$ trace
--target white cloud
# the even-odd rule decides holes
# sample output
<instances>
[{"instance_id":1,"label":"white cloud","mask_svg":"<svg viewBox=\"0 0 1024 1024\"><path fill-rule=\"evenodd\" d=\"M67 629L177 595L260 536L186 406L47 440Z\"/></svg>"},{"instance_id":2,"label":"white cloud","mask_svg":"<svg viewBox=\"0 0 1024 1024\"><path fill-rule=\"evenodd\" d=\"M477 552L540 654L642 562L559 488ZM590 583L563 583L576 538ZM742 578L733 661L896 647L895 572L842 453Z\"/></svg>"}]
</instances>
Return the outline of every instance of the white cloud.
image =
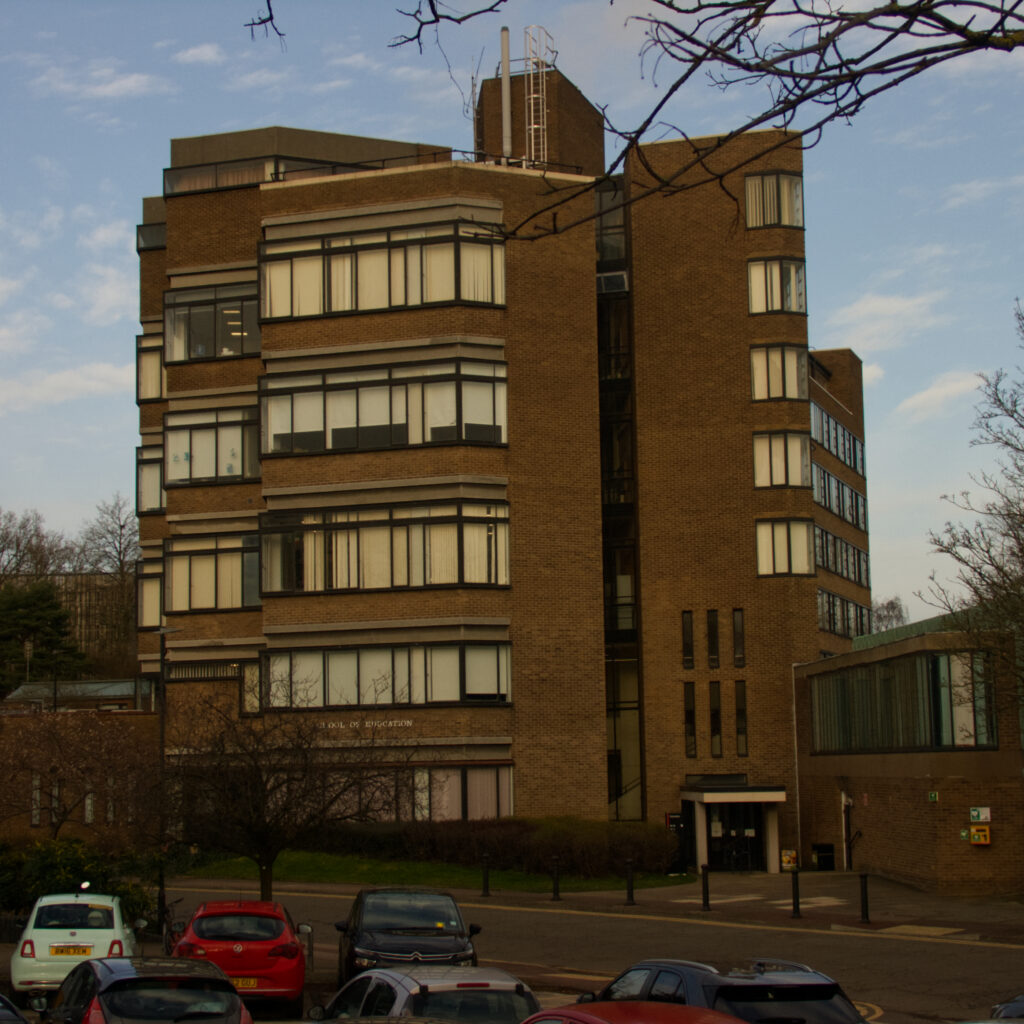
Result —
<instances>
[{"instance_id":1,"label":"white cloud","mask_svg":"<svg viewBox=\"0 0 1024 1024\"><path fill-rule=\"evenodd\" d=\"M227 88L232 91L256 90L278 86L284 83L289 77L287 72L264 69L254 71L238 75L228 82Z\"/></svg>"},{"instance_id":2,"label":"white cloud","mask_svg":"<svg viewBox=\"0 0 1024 1024\"><path fill-rule=\"evenodd\" d=\"M53 405L84 397L121 393L134 390L135 371L131 363L118 366L108 363L92 363L51 373L36 371L14 378L0 378L0 415L6 412L20 411L37 406Z\"/></svg>"},{"instance_id":3,"label":"white cloud","mask_svg":"<svg viewBox=\"0 0 1024 1024\"><path fill-rule=\"evenodd\" d=\"M862 371L862 377L864 386L870 386L875 384L882 380L885 374L883 367L877 363L863 364Z\"/></svg>"},{"instance_id":4,"label":"white cloud","mask_svg":"<svg viewBox=\"0 0 1024 1024\"><path fill-rule=\"evenodd\" d=\"M80 70L64 65L51 65L33 80L32 85L42 94L68 97L76 100L132 98L170 92L172 87L167 82L159 77L139 72L120 72L113 62L96 61L87 70Z\"/></svg>"},{"instance_id":5,"label":"white cloud","mask_svg":"<svg viewBox=\"0 0 1024 1024\"><path fill-rule=\"evenodd\" d=\"M228 58L218 43L205 43L175 53L172 59L179 63L190 64L218 64L223 62Z\"/></svg>"},{"instance_id":6,"label":"white cloud","mask_svg":"<svg viewBox=\"0 0 1024 1024\"><path fill-rule=\"evenodd\" d=\"M16 312L0 323L0 354L22 354L32 350L38 339L52 324L48 317L34 310L24 309Z\"/></svg>"},{"instance_id":7,"label":"white cloud","mask_svg":"<svg viewBox=\"0 0 1024 1024\"><path fill-rule=\"evenodd\" d=\"M899 403L895 410L897 414L909 417L912 422L919 422L933 418L946 412L950 403L964 395L973 394L979 386L979 379L977 373L960 371L949 371L934 379L928 387L910 396Z\"/></svg>"},{"instance_id":8,"label":"white cloud","mask_svg":"<svg viewBox=\"0 0 1024 1024\"><path fill-rule=\"evenodd\" d=\"M327 61L328 66L338 66L354 70L369 71L378 71L382 67L381 63L364 53L360 52L342 57L336 57Z\"/></svg>"},{"instance_id":9,"label":"white cloud","mask_svg":"<svg viewBox=\"0 0 1024 1024\"><path fill-rule=\"evenodd\" d=\"M344 78L317 83L311 87L310 92L314 94L320 94L330 92L349 87L351 84L351 79L342 79Z\"/></svg>"},{"instance_id":10,"label":"white cloud","mask_svg":"<svg viewBox=\"0 0 1024 1024\"><path fill-rule=\"evenodd\" d=\"M948 210L983 201L1004 193L1017 197L1024 186L1024 174L1000 179L977 179L956 184L946 189L945 198L942 209Z\"/></svg>"},{"instance_id":11,"label":"white cloud","mask_svg":"<svg viewBox=\"0 0 1024 1024\"><path fill-rule=\"evenodd\" d=\"M109 248L133 249L135 232L134 226L125 220L119 220L97 225L89 233L79 237L78 244L94 251Z\"/></svg>"},{"instance_id":12,"label":"white cloud","mask_svg":"<svg viewBox=\"0 0 1024 1024\"><path fill-rule=\"evenodd\" d=\"M915 295L885 295L870 293L850 304L835 311L825 322L829 330L827 347L847 347L862 353L898 348L915 335L947 322L948 318L936 309L946 297L946 292L937 290Z\"/></svg>"},{"instance_id":13,"label":"white cloud","mask_svg":"<svg viewBox=\"0 0 1024 1024\"><path fill-rule=\"evenodd\" d=\"M98 326L108 326L123 318L133 318L137 316L138 302L137 279L129 270L103 264L90 264L86 268L86 277L78 285L83 320Z\"/></svg>"}]
</instances>

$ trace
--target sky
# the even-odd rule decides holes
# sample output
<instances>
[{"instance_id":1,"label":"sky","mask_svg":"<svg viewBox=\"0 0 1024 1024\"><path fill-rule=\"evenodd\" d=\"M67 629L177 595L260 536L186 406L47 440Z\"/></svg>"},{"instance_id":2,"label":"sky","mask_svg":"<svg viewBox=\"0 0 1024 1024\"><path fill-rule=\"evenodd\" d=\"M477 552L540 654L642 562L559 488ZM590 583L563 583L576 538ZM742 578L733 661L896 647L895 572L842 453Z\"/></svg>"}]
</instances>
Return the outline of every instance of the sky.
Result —
<instances>
[{"instance_id":1,"label":"sky","mask_svg":"<svg viewBox=\"0 0 1024 1024\"><path fill-rule=\"evenodd\" d=\"M645 0L513 0L503 11L442 32L439 45L389 47L410 25L388 0L273 0L286 45L243 27L262 10L258 0L3 0L0 73L4 154L0 166L0 510L39 510L49 528L74 534L117 492L133 498L138 423L134 385L134 345L139 330L136 231L143 196L160 194L171 138L276 125L472 148L472 130L466 111L473 75L491 76L500 57L500 27L509 25L513 60L523 55L523 28L542 24L553 40L559 68L618 125L635 124L658 98L667 74L640 58L642 27L627 18L647 7ZM928 591L930 575L949 580L954 567L932 553L928 535L961 514L942 497L975 487L971 476L995 466L995 452L971 444L979 374L1022 363L1012 317L1015 298L1024 295L1024 53L971 56L920 77L875 100L850 123L833 125L804 159L809 340L812 348L852 347L864 363L872 589L876 600L899 595L915 620L935 611L915 595ZM724 133L759 108L756 89L721 91L698 81L667 107L665 120L693 135Z\"/></svg>"}]
</instances>

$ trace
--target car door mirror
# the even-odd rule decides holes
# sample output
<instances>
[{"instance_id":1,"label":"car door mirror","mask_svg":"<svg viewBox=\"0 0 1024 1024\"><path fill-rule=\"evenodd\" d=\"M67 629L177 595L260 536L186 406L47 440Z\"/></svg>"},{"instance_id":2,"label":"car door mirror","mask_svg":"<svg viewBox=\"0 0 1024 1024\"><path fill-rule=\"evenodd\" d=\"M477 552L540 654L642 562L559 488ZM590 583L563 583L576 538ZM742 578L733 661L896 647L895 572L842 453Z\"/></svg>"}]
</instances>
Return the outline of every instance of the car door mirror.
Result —
<instances>
[{"instance_id":1,"label":"car door mirror","mask_svg":"<svg viewBox=\"0 0 1024 1024\"><path fill-rule=\"evenodd\" d=\"M482 930L482 926L475 924L470 923L469 928L469 933L470 937L480 934Z\"/></svg>"},{"instance_id":2,"label":"car door mirror","mask_svg":"<svg viewBox=\"0 0 1024 1024\"><path fill-rule=\"evenodd\" d=\"M577 999L577 1003L587 1003L596 1001L596 996L594 992L583 992Z\"/></svg>"},{"instance_id":3,"label":"car door mirror","mask_svg":"<svg viewBox=\"0 0 1024 1024\"><path fill-rule=\"evenodd\" d=\"M338 932L343 934L347 934L349 929L348 923L343 921L338 921L340 922L335 922L334 926Z\"/></svg>"},{"instance_id":4,"label":"car door mirror","mask_svg":"<svg viewBox=\"0 0 1024 1024\"><path fill-rule=\"evenodd\" d=\"M312 934L312 926L307 923L301 923L297 925L296 930L297 934L302 935L308 935Z\"/></svg>"},{"instance_id":5,"label":"car door mirror","mask_svg":"<svg viewBox=\"0 0 1024 1024\"><path fill-rule=\"evenodd\" d=\"M141 930L145 928L148 924L148 920L143 918L137 918L133 923L133 928L137 930Z\"/></svg>"}]
</instances>

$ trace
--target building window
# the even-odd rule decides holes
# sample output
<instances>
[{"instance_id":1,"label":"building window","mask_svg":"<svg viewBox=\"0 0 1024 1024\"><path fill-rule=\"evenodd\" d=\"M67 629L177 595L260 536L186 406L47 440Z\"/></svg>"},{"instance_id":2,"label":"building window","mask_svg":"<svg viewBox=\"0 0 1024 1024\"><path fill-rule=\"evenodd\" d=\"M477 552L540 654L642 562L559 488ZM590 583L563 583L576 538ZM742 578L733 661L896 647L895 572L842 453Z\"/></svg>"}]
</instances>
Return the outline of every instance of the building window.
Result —
<instances>
[{"instance_id":1,"label":"building window","mask_svg":"<svg viewBox=\"0 0 1024 1024\"><path fill-rule=\"evenodd\" d=\"M166 292L164 296L164 335L165 359L167 363L197 360L258 355L261 347L256 284L246 283Z\"/></svg>"},{"instance_id":2,"label":"building window","mask_svg":"<svg viewBox=\"0 0 1024 1024\"><path fill-rule=\"evenodd\" d=\"M757 488L795 486L809 487L811 483L810 456L810 439L807 434L793 433L754 434L753 439L754 471L754 484Z\"/></svg>"},{"instance_id":3,"label":"building window","mask_svg":"<svg viewBox=\"0 0 1024 1024\"><path fill-rule=\"evenodd\" d=\"M776 259L751 261L748 265L749 312L753 314L772 312L806 312L805 278L804 263L796 260Z\"/></svg>"},{"instance_id":4,"label":"building window","mask_svg":"<svg viewBox=\"0 0 1024 1024\"><path fill-rule=\"evenodd\" d=\"M865 472L864 447L863 442L852 432L814 402L810 402L811 420L811 438L862 476Z\"/></svg>"},{"instance_id":5,"label":"building window","mask_svg":"<svg viewBox=\"0 0 1024 1024\"><path fill-rule=\"evenodd\" d=\"M717 668L719 665L719 637L718 614L717 610L707 610L706 617L708 661L709 668Z\"/></svg>"},{"instance_id":6,"label":"building window","mask_svg":"<svg viewBox=\"0 0 1024 1024\"><path fill-rule=\"evenodd\" d=\"M807 374L807 349L790 346L759 346L751 349L751 366L752 398L756 401L779 399L806 399L808 395Z\"/></svg>"},{"instance_id":7,"label":"building window","mask_svg":"<svg viewBox=\"0 0 1024 1024\"><path fill-rule=\"evenodd\" d=\"M173 612L239 609L259 606L259 540L257 534L177 537L165 541L165 611Z\"/></svg>"},{"instance_id":8,"label":"building window","mask_svg":"<svg viewBox=\"0 0 1024 1024\"><path fill-rule=\"evenodd\" d=\"M157 629L161 624L162 561L142 561L137 564L136 574L137 586L137 621L139 629Z\"/></svg>"},{"instance_id":9,"label":"building window","mask_svg":"<svg viewBox=\"0 0 1024 1024\"><path fill-rule=\"evenodd\" d=\"M260 470L259 464L257 414L256 408L235 408L194 412L168 413L165 417L165 484L178 485L200 482L258 479Z\"/></svg>"},{"instance_id":10,"label":"building window","mask_svg":"<svg viewBox=\"0 0 1024 1024\"><path fill-rule=\"evenodd\" d=\"M815 753L869 753L883 751L946 750L998 746L993 703L994 693L990 660L981 652L920 652L821 675L811 679L812 748Z\"/></svg>"},{"instance_id":11,"label":"building window","mask_svg":"<svg viewBox=\"0 0 1024 1024\"><path fill-rule=\"evenodd\" d=\"M745 625L743 609L733 609L732 615L733 655L733 667L745 667Z\"/></svg>"},{"instance_id":12,"label":"building window","mask_svg":"<svg viewBox=\"0 0 1024 1024\"><path fill-rule=\"evenodd\" d=\"M815 463L812 467L813 498L816 503L860 529L867 530L867 508L865 496Z\"/></svg>"},{"instance_id":13,"label":"building window","mask_svg":"<svg viewBox=\"0 0 1024 1024\"><path fill-rule=\"evenodd\" d=\"M865 587L870 586L869 557L865 551L816 525L814 529L814 548L816 565Z\"/></svg>"},{"instance_id":14,"label":"building window","mask_svg":"<svg viewBox=\"0 0 1024 1024\"><path fill-rule=\"evenodd\" d=\"M339 648L274 652L266 655L262 664L261 701L263 708L351 707L381 705L421 705L441 703L474 702L506 703L510 698L510 648L508 644L484 645L451 645Z\"/></svg>"},{"instance_id":15,"label":"building window","mask_svg":"<svg viewBox=\"0 0 1024 1024\"><path fill-rule=\"evenodd\" d=\"M738 756L748 756L747 706L745 681L740 680L734 683L736 741L736 752Z\"/></svg>"},{"instance_id":16,"label":"building window","mask_svg":"<svg viewBox=\"0 0 1024 1024\"><path fill-rule=\"evenodd\" d=\"M466 302L499 305L505 302L504 245L496 230L477 223L450 223L263 244L261 248L261 309L263 318L304 317L349 313L441 303Z\"/></svg>"},{"instance_id":17,"label":"building window","mask_svg":"<svg viewBox=\"0 0 1024 1024\"><path fill-rule=\"evenodd\" d=\"M695 684L691 682L684 682L684 721L685 757L692 758L697 758L696 721L695 694Z\"/></svg>"},{"instance_id":18,"label":"building window","mask_svg":"<svg viewBox=\"0 0 1024 1024\"><path fill-rule=\"evenodd\" d=\"M722 724L721 701L721 686L719 682L713 680L709 685L709 713L710 747L712 757L722 757Z\"/></svg>"},{"instance_id":19,"label":"building window","mask_svg":"<svg viewBox=\"0 0 1024 1024\"><path fill-rule=\"evenodd\" d=\"M137 488L137 513L141 513L162 511L165 507L166 501L163 483L163 448L158 446L144 446L136 449Z\"/></svg>"},{"instance_id":20,"label":"building window","mask_svg":"<svg viewBox=\"0 0 1024 1024\"><path fill-rule=\"evenodd\" d=\"M415 769L415 816L417 820L478 820L508 816L512 811L512 771L511 766L492 766L440 767Z\"/></svg>"},{"instance_id":21,"label":"building window","mask_svg":"<svg viewBox=\"0 0 1024 1024\"><path fill-rule=\"evenodd\" d=\"M143 335L137 338L137 402L155 401L165 397L166 393L161 342L160 336Z\"/></svg>"},{"instance_id":22,"label":"building window","mask_svg":"<svg viewBox=\"0 0 1024 1024\"><path fill-rule=\"evenodd\" d=\"M385 367L286 377L267 377L261 380L263 425L262 451L267 454L351 451L443 443L505 444L507 424L505 364L463 360L449 363Z\"/></svg>"},{"instance_id":23,"label":"building window","mask_svg":"<svg viewBox=\"0 0 1024 1024\"><path fill-rule=\"evenodd\" d=\"M748 228L752 228L776 225L803 227L803 215L802 176L793 174L775 173L760 175L750 175L746 177L746 223Z\"/></svg>"},{"instance_id":24,"label":"building window","mask_svg":"<svg viewBox=\"0 0 1024 1024\"><path fill-rule=\"evenodd\" d=\"M757 572L759 576L802 574L814 574L811 545L812 531L812 522L803 520L775 520L756 522Z\"/></svg>"},{"instance_id":25,"label":"building window","mask_svg":"<svg viewBox=\"0 0 1024 1024\"><path fill-rule=\"evenodd\" d=\"M825 590L819 590L817 595L818 613L818 627L823 631L843 636L860 636L870 633L870 609L855 602Z\"/></svg>"},{"instance_id":26,"label":"building window","mask_svg":"<svg viewBox=\"0 0 1024 1024\"><path fill-rule=\"evenodd\" d=\"M694 668L694 646L693 615L693 611L682 611L682 651L683 667L689 669Z\"/></svg>"},{"instance_id":27,"label":"building window","mask_svg":"<svg viewBox=\"0 0 1024 1024\"><path fill-rule=\"evenodd\" d=\"M456 502L443 504L306 512L270 513L262 517L263 593L308 593L328 591L384 589L466 584L505 585L509 584L508 505Z\"/></svg>"}]
</instances>

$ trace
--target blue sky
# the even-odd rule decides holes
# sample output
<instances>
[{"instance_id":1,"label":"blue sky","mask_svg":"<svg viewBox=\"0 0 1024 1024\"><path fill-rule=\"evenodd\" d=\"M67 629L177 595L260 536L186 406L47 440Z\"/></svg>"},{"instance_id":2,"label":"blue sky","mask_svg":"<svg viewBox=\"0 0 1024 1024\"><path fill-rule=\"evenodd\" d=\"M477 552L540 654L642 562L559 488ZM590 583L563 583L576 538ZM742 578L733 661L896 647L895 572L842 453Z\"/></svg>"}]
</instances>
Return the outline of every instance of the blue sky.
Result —
<instances>
[{"instance_id":1,"label":"blue sky","mask_svg":"<svg viewBox=\"0 0 1024 1024\"><path fill-rule=\"evenodd\" d=\"M0 55L5 150L0 183L0 508L40 510L50 527L75 533L103 499L134 492L134 339L139 330L134 232L144 195L159 194L171 138L276 124L471 148L471 126L463 111L475 67L490 76L499 58L499 28L510 25L513 58L521 56L524 26L542 24L554 39L560 69L619 124L635 122L658 95L659 74L638 60L643 37L625 18L645 8L644 0L514 1L504 12L443 33L451 75L437 47L390 49L387 43L408 25L390 3L365 0L275 0L286 49L242 27L260 10L257 0L36 0L7 3ZM930 553L927 534L956 512L940 496L971 486L969 474L994 465L994 452L969 446L978 373L1019 362L1012 315L1024 268L1024 54L973 57L913 81L875 101L849 125L834 125L804 158L810 342L816 348L851 346L864 360L873 588L876 598L899 594L917 618L931 611L912 595L952 569ZM756 90L722 93L699 83L676 99L666 118L694 135L725 132L758 107Z\"/></svg>"}]
</instances>

